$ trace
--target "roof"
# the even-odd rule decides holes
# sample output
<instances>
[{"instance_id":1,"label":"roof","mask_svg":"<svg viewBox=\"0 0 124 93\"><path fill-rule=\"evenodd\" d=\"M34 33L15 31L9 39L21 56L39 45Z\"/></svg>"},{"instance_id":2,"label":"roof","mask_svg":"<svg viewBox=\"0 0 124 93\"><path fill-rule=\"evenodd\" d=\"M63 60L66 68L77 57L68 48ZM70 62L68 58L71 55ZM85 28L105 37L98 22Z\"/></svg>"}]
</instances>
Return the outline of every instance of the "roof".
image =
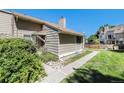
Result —
<instances>
[{"instance_id":1,"label":"roof","mask_svg":"<svg viewBox=\"0 0 124 93\"><path fill-rule=\"evenodd\" d=\"M36 18L26 15L17 13L15 12L11 12L3 10L0 10L2 12L3 12L7 13L12 14L17 17L24 20L27 20L41 24L43 24L55 29L59 30L59 33L68 34L80 36L84 35L82 33L76 32L72 30L70 30L66 28L64 28L56 24L48 22L49 21L46 21Z\"/></svg>"},{"instance_id":2,"label":"roof","mask_svg":"<svg viewBox=\"0 0 124 93\"><path fill-rule=\"evenodd\" d=\"M119 24L121 25L118 25L114 27L108 29L107 32L109 32L120 33L124 32L124 24Z\"/></svg>"}]
</instances>

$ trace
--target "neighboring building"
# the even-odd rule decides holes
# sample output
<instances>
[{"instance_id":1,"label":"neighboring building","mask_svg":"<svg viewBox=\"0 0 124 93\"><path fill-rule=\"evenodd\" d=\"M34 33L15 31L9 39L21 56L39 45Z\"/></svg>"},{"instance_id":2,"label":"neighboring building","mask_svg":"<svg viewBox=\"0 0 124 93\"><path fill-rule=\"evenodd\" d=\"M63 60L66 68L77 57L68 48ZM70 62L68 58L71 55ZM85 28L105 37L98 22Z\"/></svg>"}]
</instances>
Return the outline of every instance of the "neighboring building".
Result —
<instances>
[{"instance_id":1,"label":"neighboring building","mask_svg":"<svg viewBox=\"0 0 124 93\"><path fill-rule=\"evenodd\" d=\"M102 31L100 31L99 35L100 43L103 44L113 44L117 45L120 44L124 44L124 25L119 25L115 26L111 28L107 27L109 26L103 28L105 29Z\"/></svg>"},{"instance_id":2,"label":"neighboring building","mask_svg":"<svg viewBox=\"0 0 124 93\"><path fill-rule=\"evenodd\" d=\"M61 18L59 22L61 24L55 24L45 21L39 20L41 19L33 18L33 17L21 14L0 10L0 37L2 38L7 37L11 37L24 38L30 40L31 40L39 46L37 47L43 47L49 52L51 52L59 56L59 58L82 51L83 49L83 35L81 33L75 32L71 30L66 29L66 19L63 17Z\"/></svg>"}]
</instances>

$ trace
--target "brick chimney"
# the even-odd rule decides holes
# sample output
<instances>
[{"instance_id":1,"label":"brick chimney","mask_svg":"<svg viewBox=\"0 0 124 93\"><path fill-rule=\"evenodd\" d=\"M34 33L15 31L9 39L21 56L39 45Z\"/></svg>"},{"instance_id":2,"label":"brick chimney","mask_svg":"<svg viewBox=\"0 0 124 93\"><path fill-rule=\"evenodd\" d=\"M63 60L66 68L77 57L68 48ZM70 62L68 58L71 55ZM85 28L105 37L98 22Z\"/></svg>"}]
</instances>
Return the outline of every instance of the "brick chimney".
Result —
<instances>
[{"instance_id":1,"label":"brick chimney","mask_svg":"<svg viewBox=\"0 0 124 93\"><path fill-rule=\"evenodd\" d=\"M62 15L59 21L59 25L65 28L66 28L66 17L65 19Z\"/></svg>"}]
</instances>

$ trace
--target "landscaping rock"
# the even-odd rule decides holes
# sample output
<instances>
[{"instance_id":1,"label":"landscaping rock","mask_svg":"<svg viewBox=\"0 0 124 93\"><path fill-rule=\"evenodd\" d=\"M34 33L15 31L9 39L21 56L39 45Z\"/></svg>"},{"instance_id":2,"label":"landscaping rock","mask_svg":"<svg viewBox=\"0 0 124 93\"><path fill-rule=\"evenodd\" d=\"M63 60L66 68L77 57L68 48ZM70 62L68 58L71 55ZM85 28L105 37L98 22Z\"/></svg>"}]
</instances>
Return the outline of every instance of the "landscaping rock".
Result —
<instances>
[{"instance_id":1,"label":"landscaping rock","mask_svg":"<svg viewBox=\"0 0 124 93\"><path fill-rule=\"evenodd\" d=\"M60 61L55 61L57 62L53 61L48 61L50 62L45 63L50 66L54 69L62 69L64 66L62 62Z\"/></svg>"}]
</instances>

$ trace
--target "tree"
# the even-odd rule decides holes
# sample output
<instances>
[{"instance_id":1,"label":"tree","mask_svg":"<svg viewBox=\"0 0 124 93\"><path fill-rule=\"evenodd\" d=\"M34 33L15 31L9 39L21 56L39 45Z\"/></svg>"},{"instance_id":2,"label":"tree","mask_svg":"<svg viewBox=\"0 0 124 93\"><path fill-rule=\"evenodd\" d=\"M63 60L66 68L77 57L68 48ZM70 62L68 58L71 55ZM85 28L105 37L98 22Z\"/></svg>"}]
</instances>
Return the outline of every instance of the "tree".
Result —
<instances>
[{"instance_id":1,"label":"tree","mask_svg":"<svg viewBox=\"0 0 124 93\"><path fill-rule=\"evenodd\" d=\"M115 26L107 24L100 26L95 34L91 35L87 40L88 40L88 43L97 43L98 45L99 41L99 34L100 32L105 30L105 27L111 28L115 27Z\"/></svg>"},{"instance_id":2,"label":"tree","mask_svg":"<svg viewBox=\"0 0 124 93\"><path fill-rule=\"evenodd\" d=\"M99 37L99 34L102 30L104 33L105 27L112 28L116 26L112 25L106 24L104 25L103 25L99 27L97 33L96 31L96 36Z\"/></svg>"},{"instance_id":3,"label":"tree","mask_svg":"<svg viewBox=\"0 0 124 93\"><path fill-rule=\"evenodd\" d=\"M95 43L96 44L97 43L98 45L99 41L99 40L96 34L92 35L88 38L88 43Z\"/></svg>"}]
</instances>

